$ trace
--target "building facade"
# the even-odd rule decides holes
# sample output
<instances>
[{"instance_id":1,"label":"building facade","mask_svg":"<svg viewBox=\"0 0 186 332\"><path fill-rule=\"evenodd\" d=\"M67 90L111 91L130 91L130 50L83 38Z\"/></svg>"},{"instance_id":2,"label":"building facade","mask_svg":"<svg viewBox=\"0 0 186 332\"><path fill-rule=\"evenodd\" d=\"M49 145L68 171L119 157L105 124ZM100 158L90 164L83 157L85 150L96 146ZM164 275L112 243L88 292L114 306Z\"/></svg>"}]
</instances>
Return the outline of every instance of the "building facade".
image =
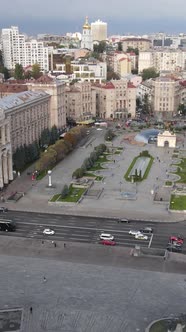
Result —
<instances>
[{"instance_id":1,"label":"building facade","mask_svg":"<svg viewBox=\"0 0 186 332\"><path fill-rule=\"evenodd\" d=\"M31 65L38 63L42 71L49 71L49 48L44 46L44 43L36 40L26 41L25 35L19 33L19 27L13 26L7 29L2 29L1 39L2 47L2 51L4 66L10 70L14 69L17 63L21 64L24 68Z\"/></svg>"},{"instance_id":2,"label":"building facade","mask_svg":"<svg viewBox=\"0 0 186 332\"><path fill-rule=\"evenodd\" d=\"M96 41L100 42L101 41L105 41L107 38L107 23L100 21L102 20L98 20L96 21L91 23L91 27L92 37L93 42Z\"/></svg>"},{"instance_id":3,"label":"building facade","mask_svg":"<svg viewBox=\"0 0 186 332\"><path fill-rule=\"evenodd\" d=\"M35 81L27 83L26 84L28 88L28 90L35 91L40 90L50 95L50 115L48 127L50 128L54 126L54 125L60 130L65 128L66 126L66 122L65 101L65 83L58 80L53 79L46 75L44 75Z\"/></svg>"},{"instance_id":4,"label":"building facade","mask_svg":"<svg viewBox=\"0 0 186 332\"><path fill-rule=\"evenodd\" d=\"M11 181L13 180L13 176L12 155L11 136L10 133L10 119L9 117L5 117L5 113L3 109L0 106L0 190Z\"/></svg>"},{"instance_id":5,"label":"building facade","mask_svg":"<svg viewBox=\"0 0 186 332\"><path fill-rule=\"evenodd\" d=\"M82 33L81 48L86 49L93 50L93 43L92 36L91 27L88 22L88 17L86 17L85 24L84 22Z\"/></svg>"},{"instance_id":6,"label":"building facade","mask_svg":"<svg viewBox=\"0 0 186 332\"><path fill-rule=\"evenodd\" d=\"M127 119L130 115L133 119L135 117L136 109L136 88L130 83L126 80L113 80L105 84L98 84L93 86L96 92L96 100L97 114L103 119Z\"/></svg>"},{"instance_id":7,"label":"building facade","mask_svg":"<svg viewBox=\"0 0 186 332\"><path fill-rule=\"evenodd\" d=\"M176 81L169 78L163 77L159 77L157 78L152 80L152 92L151 96L152 108L153 113L158 117L165 118L170 118L177 113L178 108L180 101L180 86L179 81Z\"/></svg>"},{"instance_id":8,"label":"building facade","mask_svg":"<svg viewBox=\"0 0 186 332\"><path fill-rule=\"evenodd\" d=\"M40 135L41 137L41 132L49 126L50 114L50 95L43 91L39 91L35 92L31 91L28 91L10 95L1 99L0 100L0 110L4 111L5 119L9 119L9 131L7 128L7 135L6 130L4 135L10 140L12 147L12 152L14 153L18 147L31 144L35 141L39 141ZM10 131L10 138L8 135Z\"/></svg>"},{"instance_id":9,"label":"building facade","mask_svg":"<svg viewBox=\"0 0 186 332\"><path fill-rule=\"evenodd\" d=\"M65 104L66 114L68 118L73 119L76 121L81 121L91 119L96 116L96 94L95 90L92 89L91 84L92 83L84 82L80 82L70 86L66 87L65 96Z\"/></svg>"},{"instance_id":10,"label":"building facade","mask_svg":"<svg viewBox=\"0 0 186 332\"><path fill-rule=\"evenodd\" d=\"M150 49L151 45L151 41L147 39L143 38L127 38L123 40L122 41L122 48L124 52L126 52L128 48L138 49L140 51L146 51Z\"/></svg>"}]
</instances>

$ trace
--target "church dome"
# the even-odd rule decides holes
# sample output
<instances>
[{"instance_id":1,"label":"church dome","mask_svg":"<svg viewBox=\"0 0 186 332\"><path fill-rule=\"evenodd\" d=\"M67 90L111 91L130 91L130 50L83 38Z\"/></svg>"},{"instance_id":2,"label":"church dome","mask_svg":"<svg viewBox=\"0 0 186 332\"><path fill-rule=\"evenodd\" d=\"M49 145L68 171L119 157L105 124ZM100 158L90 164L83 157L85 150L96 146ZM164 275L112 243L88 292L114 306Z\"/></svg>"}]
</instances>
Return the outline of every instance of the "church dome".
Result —
<instances>
[{"instance_id":1,"label":"church dome","mask_svg":"<svg viewBox=\"0 0 186 332\"><path fill-rule=\"evenodd\" d=\"M86 17L85 24L84 22L83 29L87 29L90 30L91 28L91 27L88 22L88 17Z\"/></svg>"}]
</instances>

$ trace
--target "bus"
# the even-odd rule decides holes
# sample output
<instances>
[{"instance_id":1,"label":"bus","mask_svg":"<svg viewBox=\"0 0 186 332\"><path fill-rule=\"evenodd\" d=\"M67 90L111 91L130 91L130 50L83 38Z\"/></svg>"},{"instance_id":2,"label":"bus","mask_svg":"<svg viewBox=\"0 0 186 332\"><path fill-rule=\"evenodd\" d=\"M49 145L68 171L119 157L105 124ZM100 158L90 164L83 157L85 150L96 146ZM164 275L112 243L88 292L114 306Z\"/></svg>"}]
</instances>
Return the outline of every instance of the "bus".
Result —
<instances>
[{"instance_id":1,"label":"bus","mask_svg":"<svg viewBox=\"0 0 186 332\"><path fill-rule=\"evenodd\" d=\"M0 231L2 231L11 232L16 230L16 225L14 221L13 220L1 219L0 220Z\"/></svg>"}]
</instances>

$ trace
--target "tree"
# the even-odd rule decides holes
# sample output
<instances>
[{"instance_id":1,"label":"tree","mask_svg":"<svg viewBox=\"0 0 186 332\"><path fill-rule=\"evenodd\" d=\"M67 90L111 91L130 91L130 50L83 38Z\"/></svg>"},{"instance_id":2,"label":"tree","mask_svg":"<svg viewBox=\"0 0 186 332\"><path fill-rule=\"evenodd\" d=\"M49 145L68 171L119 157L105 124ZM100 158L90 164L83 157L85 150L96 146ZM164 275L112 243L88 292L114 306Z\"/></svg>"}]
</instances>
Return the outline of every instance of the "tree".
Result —
<instances>
[{"instance_id":1,"label":"tree","mask_svg":"<svg viewBox=\"0 0 186 332\"><path fill-rule=\"evenodd\" d=\"M48 146L50 142L50 132L48 128L46 129L44 129L41 133L40 142L40 146L43 147Z\"/></svg>"},{"instance_id":2,"label":"tree","mask_svg":"<svg viewBox=\"0 0 186 332\"><path fill-rule=\"evenodd\" d=\"M68 195L69 191L68 185L66 184L65 184L61 192L61 197L64 198Z\"/></svg>"},{"instance_id":3,"label":"tree","mask_svg":"<svg viewBox=\"0 0 186 332\"><path fill-rule=\"evenodd\" d=\"M97 53L104 53L102 52L106 51L106 42L104 41L100 41L99 44L94 44L93 49L94 47L94 52Z\"/></svg>"},{"instance_id":4,"label":"tree","mask_svg":"<svg viewBox=\"0 0 186 332\"><path fill-rule=\"evenodd\" d=\"M4 73L4 79L6 80L10 78L10 74L8 69L6 67L2 66L1 68L0 66L0 71L3 75Z\"/></svg>"},{"instance_id":5,"label":"tree","mask_svg":"<svg viewBox=\"0 0 186 332\"><path fill-rule=\"evenodd\" d=\"M51 128L50 137L50 144L54 144L58 139L59 138L59 134L56 126L55 125Z\"/></svg>"},{"instance_id":6,"label":"tree","mask_svg":"<svg viewBox=\"0 0 186 332\"><path fill-rule=\"evenodd\" d=\"M37 63L36 63L32 65L32 72L31 73L33 78L37 79L42 76L41 70L40 67L41 66Z\"/></svg>"},{"instance_id":7,"label":"tree","mask_svg":"<svg viewBox=\"0 0 186 332\"><path fill-rule=\"evenodd\" d=\"M14 78L18 80L20 80L24 79L24 73L23 66L21 64L17 63L15 66L14 74Z\"/></svg>"},{"instance_id":8,"label":"tree","mask_svg":"<svg viewBox=\"0 0 186 332\"><path fill-rule=\"evenodd\" d=\"M118 42L118 51L122 51L123 50L122 47L122 42Z\"/></svg>"},{"instance_id":9,"label":"tree","mask_svg":"<svg viewBox=\"0 0 186 332\"><path fill-rule=\"evenodd\" d=\"M155 68L154 67L150 67L148 68L143 70L142 73L142 79L145 80L152 78L155 78L159 76L159 73L157 73Z\"/></svg>"},{"instance_id":10,"label":"tree","mask_svg":"<svg viewBox=\"0 0 186 332\"><path fill-rule=\"evenodd\" d=\"M177 112L178 110L178 114L183 115L185 115L186 113L186 109L183 103L181 104L179 104L178 108Z\"/></svg>"},{"instance_id":11,"label":"tree","mask_svg":"<svg viewBox=\"0 0 186 332\"><path fill-rule=\"evenodd\" d=\"M107 80L109 81L115 79L117 80L120 79L119 75L116 73L114 71L110 66L107 66Z\"/></svg>"},{"instance_id":12,"label":"tree","mask_svg":"<svg viewBox=\"0 0 186 332\"><path fill-rule=\"evenodd\" d=\"M77 179L82 177L83 176L85 171L84 168L79 168L77 169L73 172L72 177Z\"/></svg>"},{"instance_id":13,"label":"tree","mask_svg":"<svg viewBox=\"0 0 186 332\"><path fill-rule=\"evenodd\" d=\"M129 53L133 52L137 55L139 55L139 51L138 48L128 47L126 52Z\"/></svg>"},{"instance_id":14,"label":"tree","mask_svg":"<svg viewBox=\"0 0 186 332\"><path fill-rule=\"evenodd\" d=\"M149 98L148 94L145 94L143 99L142 102L142 107L143 113L148 114L150 113L151 109L150 103L149 102Z\"/></svg>"},{"instance_id":15,"label":"tree","mask_svg":"<svg viewBox=\"0 0 186 332\"><path fill-rule=\"evenodd\" d=\"M105 139L107 141L112 141L112 140L115 136L115 135L111 129L108 129L105 134L104 140Z\"/></svg>"}]
</instances>

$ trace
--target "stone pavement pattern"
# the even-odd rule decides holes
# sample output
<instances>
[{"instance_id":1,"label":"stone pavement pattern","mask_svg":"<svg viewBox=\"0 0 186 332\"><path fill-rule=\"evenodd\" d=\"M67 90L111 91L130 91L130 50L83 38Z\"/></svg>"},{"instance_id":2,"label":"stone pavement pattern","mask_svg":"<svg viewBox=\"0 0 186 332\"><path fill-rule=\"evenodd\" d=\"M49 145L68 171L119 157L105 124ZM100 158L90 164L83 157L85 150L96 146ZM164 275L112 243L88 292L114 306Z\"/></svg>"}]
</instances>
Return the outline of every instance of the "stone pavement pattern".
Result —
<instances>
[{"instance_id":1,"label":"stone pavement pattern","mask_svg":"<svg viewBox=\"0 0 186 332\"><path fill-rule=\"evenodd\" d=\"M86 144L82 147L79 147L53 169L52 174L52 181L56 188L47 189L48 180L48 176L34 183L31 182L31 176L26 175L26 172L13 182L10 187L12 191L25 191L26 195L21 200L16 203L8 203L8 206L13 209L20 210L41 212L84 215L137 218L141 219L156 220L175 221L184 219L184 214L167 213L168 203L160 204L154 204L151 190L160 190L165 181L167 177L167 170L172 161L172 156L173 150L169 149L159 148L153 145L149 145L144 147L129 144L123 141L124 134L117 137L112 144L115 146L123 146L124 149L120 155L114 155L115 160L108 164L108 169L99 172L105 176L104 181L95 185L95 189L104 189L103 193L99 199L83 199L80 204L75 204L72 206L65 204L61 206L48 206L48 200L56 193L60 193L64 184L70 184L72 178L72 174L75 169L81 166L84 159L89 156L93 148L104 141L104 131L95 132L95 136L94 141L90 144ZM147 180L143 181L137 185L124 181L124 175L134 157L147 148L151 154L155 159ZM123 199L122 192L136 192L136 200L134 201Z\"/></svg>"},{"instance_id":2,"label":"stone pavement pattern","mask_svg":"<svg viewBox=\"0 0 186 332\"><path fill-rule=\"evenodd\" d=\"M0 269L1 273L0 284L0 309L23 308L22 331L31 332L100 332L104 331L113 332L144 332L145 327L154 319L186 311L186 303L185 298L186 284L184 275L158 272L138 271L125 267L125 254L122 267L117 266L117 257L121 260L120 255L111 255L113 263L115 259L115 266L101 266L99 257L99 265L93 263L89 254L89 263L83 264L79 262L66 262L63 258L63 249L60 260L43 258L34 258L35 245L33 240L33 248L31 245L30 257L24 257L0 255ZM96 259L96 250L92 249L92 259ZM29 310L31 305L33 309L32 315ZM175 300L179 298L179 305ZM48 253L52 249L48 248ZM104 256L102 260L104 265Z\"/></svg>"}]
</instances>

